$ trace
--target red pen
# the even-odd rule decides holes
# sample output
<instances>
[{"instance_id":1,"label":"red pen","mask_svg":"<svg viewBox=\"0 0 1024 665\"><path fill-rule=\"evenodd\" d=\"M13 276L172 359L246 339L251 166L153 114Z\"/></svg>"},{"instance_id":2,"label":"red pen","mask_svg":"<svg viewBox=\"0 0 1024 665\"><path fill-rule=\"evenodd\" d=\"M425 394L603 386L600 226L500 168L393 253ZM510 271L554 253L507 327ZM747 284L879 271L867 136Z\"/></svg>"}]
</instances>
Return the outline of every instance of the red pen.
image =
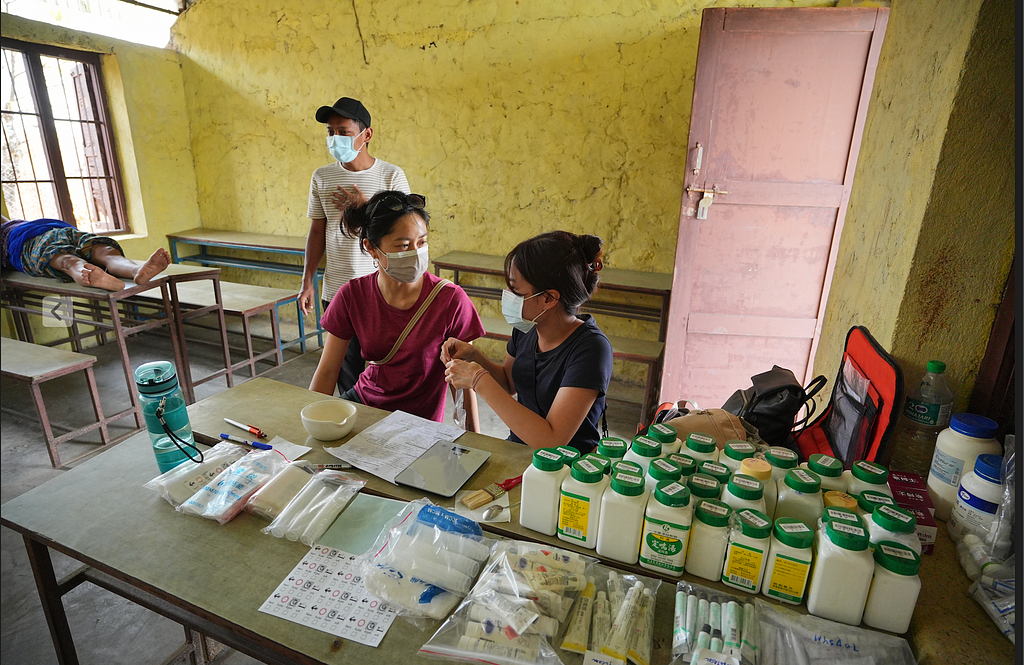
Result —
<instances>
[{"instance_id":1,"label":"red pen","mask_svg":"<svg viewBox=\"0 0 1024 665\"><path fill-rule=\"evenodd\" d=\"M224 417L224 421L241 429L245 430L259 438L265 438L266 434L262 430L257 427L244 424Z\"/></svg>"}]
</instances>

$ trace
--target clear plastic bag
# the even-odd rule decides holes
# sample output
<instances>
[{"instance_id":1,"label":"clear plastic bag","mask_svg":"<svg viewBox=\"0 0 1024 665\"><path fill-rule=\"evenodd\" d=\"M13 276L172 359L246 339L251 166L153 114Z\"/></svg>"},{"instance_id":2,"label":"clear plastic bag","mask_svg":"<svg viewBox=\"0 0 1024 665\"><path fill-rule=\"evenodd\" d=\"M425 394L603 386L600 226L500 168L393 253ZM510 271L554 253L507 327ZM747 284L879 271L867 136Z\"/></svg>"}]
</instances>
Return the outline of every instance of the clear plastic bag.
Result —
<instances>
[{"instance_id":1,"label":"clear plastic bag","mask_svg":"<svg viewBox=\"0 0 1024 665\"><path fill-rule=\"evenodd\" d=\"M262 532L279 538L284 537L292 541L299 541L308 546L313 546L366 483L363 479L336 470L324 470L312 476Z\"/></svg>"},{"instance_id":2,"label":"clear plastic bag","mask_svg":"<svg viewBox=\"0 0 1024 665\"><path fill-rule=\"evenodd\" d=\"M315 471L308 462L298 461L289 464L279 473L250 496L244 507L245 511L268 520L274 520L288 504L303 488L309 481Z\"/></svg>"},{"instance_id":3,"label":"clear plastic bag","mask_svg":"<svg viewBox=\"0 0 1024 665\"><path fill-rule=\"evenodd\" d=\"M181 512L215 520L222 525L234 518L241 511L249 497L265 483L287 466L288 462L284 456L275 450L265 451L256 450L250 452L232 464L176 509Z\"/></svg>"},{"instance_id":4,"label":"clear plastic bag","mask_svg":"<svg viewBox=\"0 0 1024 665\"><path fill-rule=\"evenodd\" d=\"M246 449L238 445L223 441L204 452L204 462L198 464L187 460L183 463L149 481L143 487L157 492L175 508L186 501L209 482L236 461L246 454Z\"/></svg>"},{"instance_id":5,"label":"clear plastic bag","mask_svg":"<svg viewBox=\"0 0 1024 665\"><path fill-rule=\"evenodd\" d=\"M745 665L756 664L759 639L759 627L753 600L748 596L729 594L690 582L680 581L676 587L672 651L674 664L689 663L699 648L735 658Z\"/></svg>"}]
</instances>

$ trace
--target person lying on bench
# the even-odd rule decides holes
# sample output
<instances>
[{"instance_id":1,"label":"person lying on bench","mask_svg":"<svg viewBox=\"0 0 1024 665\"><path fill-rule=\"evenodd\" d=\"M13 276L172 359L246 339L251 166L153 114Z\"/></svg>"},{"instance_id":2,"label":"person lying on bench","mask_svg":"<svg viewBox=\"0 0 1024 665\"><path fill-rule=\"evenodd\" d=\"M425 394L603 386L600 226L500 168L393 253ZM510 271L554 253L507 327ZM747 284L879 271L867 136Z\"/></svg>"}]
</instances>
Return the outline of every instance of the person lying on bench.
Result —
<instances>
[{"instance_id":1,"label":"person lying on bench","mask_svg":"<svg viewBox=\"0 0 1024 665\"><path fill-rule=\"evenodd\" d=\"M110 237L80 231L71 225L57 219L13 220L2 217L2 268L20 271L30 275L53 277L65 282L73 281L81 285L95 287L111 291L118 291L126 288L122 279L132 280L139 284L145 284L169 265L171 257L166 249L157 249L144 264L126 258L119 244Z\"/></svg>"},{"instance_id":2,"label":"person lying on bench","mask_svg":"<svg viewBox=\"0 0 1024 665\"><path fill-rule=\"evenodd\" d=\"M443 420L445 401L444 365L438 360L442 344L450 337L467 344L485 334L479 315L463 289L426 271L429 264L427 239L429 218L423 197L392 190L377 193L367 203L347 209L342 216L343 232L359 237L363 250L371 256L377 271L349 281L340 287L320 321L327 334L323 352L309 389L332 396L337 382L338 373L353 335L360 341L362 357L371 363L359 376L355 386L340 395L344 399L391 411L400 410L439 422Z\"/></svg>"},{"instance_id":3,"label":"person lying on bench","mask_svg":"<svg viewBox=\"0 0 1024 665\"><path fill-rule=\"evenodd\" d=\"M487 359L481 351L457 339L446 340L440 358L446 365L445 380L455 388L473 388L510 429L509 440L538 448L569 444L584 453L592 451L600 439L598 424L605 407L605 398L611 375L613 356L611 344L589 314L577 315L578 308L594 294L601 268L602 240L596 236L554 231L526 240L514 248L505 258L505 277L508 288L502 295L502 313L513 328L503 365Z\"/></svg>"}]
</instances>

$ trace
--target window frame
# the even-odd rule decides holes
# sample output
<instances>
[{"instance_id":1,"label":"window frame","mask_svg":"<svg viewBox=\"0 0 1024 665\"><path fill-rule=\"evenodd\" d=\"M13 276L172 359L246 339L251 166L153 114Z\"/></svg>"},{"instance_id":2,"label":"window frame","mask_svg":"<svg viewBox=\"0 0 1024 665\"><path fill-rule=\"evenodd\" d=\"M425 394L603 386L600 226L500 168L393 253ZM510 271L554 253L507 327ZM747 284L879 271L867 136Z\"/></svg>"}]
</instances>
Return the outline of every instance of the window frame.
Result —
<instances>
[{"instance_id":1,"label":"window frame","mask_svg":"<svg viewBox=\"0 0 1024 665\"><path fill-rule=\"evenodd\" d=\"M52 108L46 84L40 56L51 56L84 64L84 77L87 83L96 119L98 143L106 166L112 191L111 206L117 228L103 231L106 236L122 235L131 233L120 165L113 134L113 129L103 80L100 54L61 47L21 41L4 37L0 41L0 48L17 51L23 54L33 100L37 108L47 162L55 185L57 203L63 220L78 227L59 144Z\"/></svg>"}]
</instances>

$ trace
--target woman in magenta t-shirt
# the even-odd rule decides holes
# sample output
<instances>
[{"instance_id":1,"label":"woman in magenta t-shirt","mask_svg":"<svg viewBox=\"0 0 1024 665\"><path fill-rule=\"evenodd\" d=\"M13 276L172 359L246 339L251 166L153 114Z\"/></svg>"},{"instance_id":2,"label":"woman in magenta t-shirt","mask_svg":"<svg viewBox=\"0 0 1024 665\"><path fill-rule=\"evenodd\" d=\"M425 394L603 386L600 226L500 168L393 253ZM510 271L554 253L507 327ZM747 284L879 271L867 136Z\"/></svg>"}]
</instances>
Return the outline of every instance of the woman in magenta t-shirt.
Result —
<instances>
[{"instance_id":1,"label":"woman in magenta t-shirt","mask_svg":"<svg viewBox=\"0 0 1024 665\"><path fill-rule=\"evenodd\" d=\"M440 288L394 356L385 364L373 364L387 358L397 340L441 280L426 270L429 264L427 240L429 216L422 196L394 191L382 191L361 206L348 209L342 217L343 231L360 238L364 250L372 256L379 271L348 282L336 293L320 322L328 333L321 358L309 389L331 396L351 337L360 339L363 359L371 361L352 388L340 397L390 411L399 410L440 422L444 416L445 367L439 358L442 345L450 336L468 343L484 335L481 319L463 289L449 282Z\"/></svg>"}]
</instances>

